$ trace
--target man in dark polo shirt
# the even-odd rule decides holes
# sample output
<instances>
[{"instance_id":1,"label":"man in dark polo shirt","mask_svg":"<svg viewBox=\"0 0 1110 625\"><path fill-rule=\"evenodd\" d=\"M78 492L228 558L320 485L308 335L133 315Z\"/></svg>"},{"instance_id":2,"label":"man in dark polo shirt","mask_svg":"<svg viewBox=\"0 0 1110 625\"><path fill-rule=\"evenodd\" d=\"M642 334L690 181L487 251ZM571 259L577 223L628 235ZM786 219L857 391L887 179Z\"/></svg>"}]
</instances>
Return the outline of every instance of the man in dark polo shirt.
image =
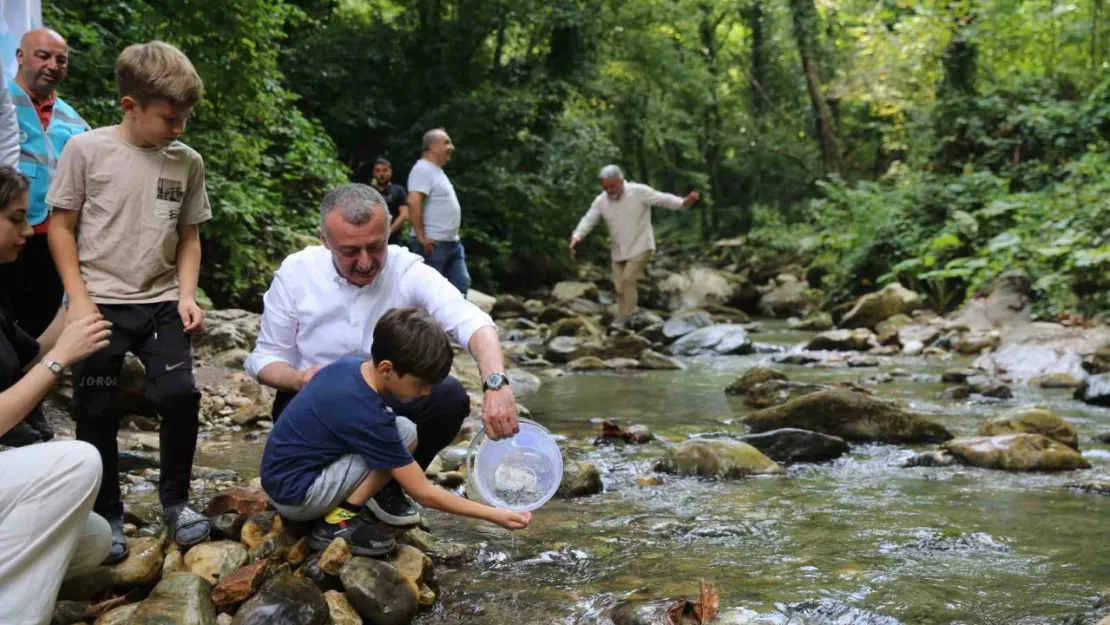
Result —
<instances>
[{"instance_id":1,"label":"man in dark polo shirt","mask_svg":"<svg viewBox=\"0 0 1110 625\"><path fill-rule=\"evenodd\" d=\"M374 187L385 199L390 216L390 229L389 244L405 246L403 237L400 231L409 220L409 211L407 203L407 191L400 185L392 182L393 173L390 162L382 156L375 160L373 169Z\"/></svg>"}]
</instances>

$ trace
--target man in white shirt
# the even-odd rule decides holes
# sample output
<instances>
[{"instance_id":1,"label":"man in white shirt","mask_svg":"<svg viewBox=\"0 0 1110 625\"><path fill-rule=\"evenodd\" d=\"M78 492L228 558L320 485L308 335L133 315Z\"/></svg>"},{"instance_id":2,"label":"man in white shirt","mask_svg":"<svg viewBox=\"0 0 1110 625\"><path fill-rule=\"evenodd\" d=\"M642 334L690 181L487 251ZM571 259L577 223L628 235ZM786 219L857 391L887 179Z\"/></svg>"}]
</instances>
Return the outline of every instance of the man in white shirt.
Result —
<instances>
[{"instance_id":1,"label":"man in white shirt","mask_svg":"<svg viewBox=\"0 0 1110 625\"><path fill-rule=\"evenodd\" d=\"M684 198L657 191L646 185L633 182L625 182L623 173L617 165L606 165L599 175L604 191L596 197L588 211L579 222L570 239L569 250L573 256L577 244L593 229L601 218L605 220L610 233L613 282L617 293L618 315L617 326L636 313L638 296L637 281L656 248L651 221L651 206L661 206L675 210L685 210L699 200L699 194L694 190Z\"/></svg>"},{"instance_id":2,"label":"man in white shirt","mask_svg":"<svg viewBox=\"0 0 1110 625\"><path fill-rule=\"evenodd\" d=\"M461 221L461 208L455 191L443 168L452 158L455 147L451 139L444 129L438 128L427 131L423 138L422 158L413 166L408 179L408 196L409 216L413 227L414 239L411 250L422 255L426 263L440 273L465 296L470 285L470 276L467 269L464 249L459 237L459 229Z\"/></svg>"},{"instance_id":3,"label":"man in white shirt","mask_svg":"<svg viewBox=\"0 0 1110 625\"><path fill-rule=\"evenodd\" d=\"M256 346L245 363L246 372L277 391L273 412L275 420L292 397L324 366L351 352L370 357L374 325L389 309L400 307L421 307L433 316L456 341L470 349L484 378L482 412L486 434L495 439L510 437L519 431L515 398L506 378L497 329L491 318L465 299L451 284L414 254L398 246L388 246L389 214L383 197L366 184L346 184L328 193L322 202L319 232L321 243L286 257L264 297L264 311ZM457 379L450 377L433 387L429 395L407 403L387 400L392 411L416 423L419 443L413 458L425 469L439 452L454 440L470 410L469 397ZM367 505L382 521L396 526L419 523L419 515L396 483L391 483Z\"/></svg>"}]
</instances>

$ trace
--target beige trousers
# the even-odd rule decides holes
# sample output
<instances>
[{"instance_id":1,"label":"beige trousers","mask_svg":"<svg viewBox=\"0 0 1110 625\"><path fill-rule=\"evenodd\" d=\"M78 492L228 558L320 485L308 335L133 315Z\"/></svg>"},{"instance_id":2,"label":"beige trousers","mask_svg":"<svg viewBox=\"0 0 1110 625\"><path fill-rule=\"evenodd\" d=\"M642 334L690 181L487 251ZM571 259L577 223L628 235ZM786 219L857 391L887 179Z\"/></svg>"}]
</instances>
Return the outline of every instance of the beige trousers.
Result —
<instances>
[{"instance_id":1,"label":"beige trousers","mask_svg":"<svg viewBox=\"0 0 1110 625\"><path fill-rule=\"evenodd\" d=\"M622 318L628 318L636 312L638 299L637 281L642 274L645 266L653 256L653 250L649 250L644 253L624 261L612 261L613 281L617 295L618 315Z\"/></svg>"},{"instance_id":2,"label":"beige trousers","mask_svg":"<svg viewBox=\"0 0 1110 625\"><path fill-rule=\"evenodd\" d=\"M60 441L38 444L0 452L0 607L0 623L15 625L48 625L52 619L55 601L63 579L94 570L109 553L112 532L106 520L91 511L100 484L102 469L99 453L92 445L77 441Z\"/></svg>"}]
</instances>

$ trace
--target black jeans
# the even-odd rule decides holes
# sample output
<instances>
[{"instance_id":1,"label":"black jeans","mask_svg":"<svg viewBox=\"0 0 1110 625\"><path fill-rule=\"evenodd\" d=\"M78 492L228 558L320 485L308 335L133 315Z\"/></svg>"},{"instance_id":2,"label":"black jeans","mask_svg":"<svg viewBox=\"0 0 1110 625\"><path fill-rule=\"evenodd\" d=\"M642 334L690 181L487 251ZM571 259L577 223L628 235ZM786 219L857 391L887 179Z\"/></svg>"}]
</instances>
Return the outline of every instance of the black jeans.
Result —
<instances>
[{"instance_id":1,"label":"black jeans","mask_svg":"<svg viewBox=\"0 0 1110 625\"><path fill-rule=\"evenodd\" d=\"M98 308L105 318L113 323L109 347L72 366L74 386L74 412L77 439L94 445L100 453L103 465L103 480L93 510L109 519L121 518L123 511L120 495L117 436L123 409L119 384L125 354L129 351L137 356L146 369L145 399L161 416L160 439L160 498L163 508L188 501L192 465L196 448L200 394L195 386L190 338L184 331L176 301L151 304L119 305L99 304Z\"/></svg>"},{"instance_id":2,"label":"black jeans","mask_svg":"<svg viewBox=\"0 0 1110 625\"><path fill-rule=\"evenodd\" d=\"M407 417L414 422L417 428L418 439L417 448L413 455L417 463L423 468L427 468L439 452L454 441L470 411L470 397L456 378L449 376L432 387L429 395L406 403L391 397L386 397L386 402L396 415ZM283 391L279 391L275 397L272 412L275 421L296 393Z\"/></svg>"},{"instance_id":3,"label":"black jeans","mask_svg":"<svg viewBox=\"0 0 1110 625\"><path fill-rule=\"evenodd\" d=\"M48 248L46 234L35 234L29 240L17 260L11 263L0 265L0 284L5 285L5 293L0 295L5 300L1 304L12 313L11 317L28 335L38 338L50 324L61 306L64 289Z\"/></svg>"}]
</instances>

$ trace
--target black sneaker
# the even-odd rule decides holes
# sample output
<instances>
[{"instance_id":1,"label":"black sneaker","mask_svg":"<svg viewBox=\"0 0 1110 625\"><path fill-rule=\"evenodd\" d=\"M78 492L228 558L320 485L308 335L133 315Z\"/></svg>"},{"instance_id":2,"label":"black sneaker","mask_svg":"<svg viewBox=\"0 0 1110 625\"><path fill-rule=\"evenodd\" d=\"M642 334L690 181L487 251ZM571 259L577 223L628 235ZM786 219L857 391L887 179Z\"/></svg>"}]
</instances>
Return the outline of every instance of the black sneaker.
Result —
<instances>
[{"instance_id":1,"label":"black sneaker","mask_svg":"<svg viewBox=\"0 0 1110 625\"><path fill-rule=\"evenodd\" d=\"M20 447L38 443L43 441L41 434L24 421L21 421L14 426L0 437L0 445L12 447Z\"/></svg>"},{"instance_id":2,"label":"black sneaker","mask_svg":"<svg viewBox=\"0 0 1110 625\"><path fill-rule=\"evenodd\" d=\"M329 523L323 519L319 519L315 524L309 536L308 546L314 550L323 550L337 537L342 538L346 541L352 553L356 555L375 557L385 555L392 552L396 547L395 539L385 528L367 521L358 516L353 516L348 520L335 523Z\"/></svg>"},{"instance_id":3,"label":"black sneaker","mask_svg":"<svg viewBox=\"0 0 1110 625\"><path fill-rule=\"evenodd\" d=\"M38 432L41 437L42 441L50 441L55 437L55 433L53 429L47 421L43 410L41 404L36 409L32 410L30 414L23 421L33 429Z\"/></svg>"},{"instance_id":4,"label":"black sneaker","mask_svg":"<svg viewBox=\"0 0 1110 625\"><path fill-rule=\"evenodd\" d=\"M112 540L109 553L102 564L107 565L113 565L123 561L129 556L129 548L123 531L124 521L121 519L107 519L111 529L112 535Z\"/></svg>"},{"instance_id":5,"label":"black sneaker","mask_svg":"<svg viewBox=\"0 0 1110 625\"><path fill-rule=\"evenodd\" d=\"M407 496L396 480L390 480L373 498L367 502L366 507L378 520L389 525L400 527L416 525L420 523L420 515L414 504Z\"/></svg>"},{"instance_id":6,"label":"black sneaker","mask_svg":"<svg viewBox=\"0 0 1110 625\"><path fill-rule=\"evenodd\" d=\"M207 539L211 533L210 521L198 511L190 503L183 503L165 508L163 516L165 522L171 533L172 538L182 547L189 548Z\"/></svg>"}]
</instances>

